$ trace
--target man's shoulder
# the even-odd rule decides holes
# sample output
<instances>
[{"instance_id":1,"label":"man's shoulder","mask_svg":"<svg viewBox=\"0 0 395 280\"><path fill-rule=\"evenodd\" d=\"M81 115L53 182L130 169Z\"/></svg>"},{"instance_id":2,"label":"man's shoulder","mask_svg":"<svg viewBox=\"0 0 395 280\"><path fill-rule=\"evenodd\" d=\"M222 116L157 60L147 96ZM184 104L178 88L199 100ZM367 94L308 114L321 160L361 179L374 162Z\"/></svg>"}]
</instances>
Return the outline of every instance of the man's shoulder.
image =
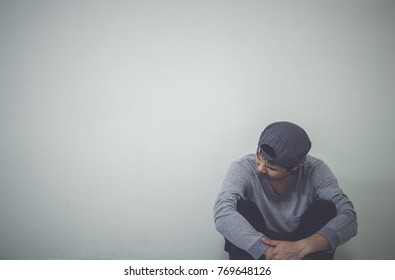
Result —
<instances>
[{"instance_id":1,"label":"man's shoulder","mask_svg":"<svg viewBox=\"0 0 395 280\"><path fill-rule=\"evenodd\" d=\"M231 182L239 182L237 183L243 182L243 184L250 184L255 177L256 179L257 171L255 160L255 155L253 154L248 154L232 162L227 171L225 176L226 180L231 180Z\"/></svg>"},{"instance_id":2,"label":"man's shoulder","mask_svg":"<svg viewBox=\"0 0 395 280\"><path fill-rule=\"evenodd\" d=\"M255 160L255 155L253 154L248 154L236 160L231 163L231 168L234 170L253 170L256 165Z\"/></svg>"},{"instance_id":3,"label":"man's shoulder","mask_svg":"<svg viewBox=\"0 0 395 280\"><path fill-rule=\"evenodd\" d=\"M250 166L251 164L255 164L255 155L253 154L248 154L232 162L232 164L241 165L245 165Z\"/></svg>"},{"instance_id":4,"label":"man's shoulder","mask_svg":"<svg viewBox=\"0 0 395 280\"><path fill-rule=\"evenodd\" d=\"M315 165L319 164L323 162L322 160L316 157L309 154L306 157L305 164L310 165Z\"/></svg>"},{"instance_id":5,"label":"man's shoulder","mask_svg":"<svg viewBox=\"0 0 395 280\"><path fill-rule=\"evenodd\" d=\"M309 154L309 155L306 156L306 159L304 165L306 171L307 169L307 173L310 174L314 174L318 173L319 174L323 172L327 172L328 168L329 168L323 160L313 156Z\"/></svg>"}]
</instances>

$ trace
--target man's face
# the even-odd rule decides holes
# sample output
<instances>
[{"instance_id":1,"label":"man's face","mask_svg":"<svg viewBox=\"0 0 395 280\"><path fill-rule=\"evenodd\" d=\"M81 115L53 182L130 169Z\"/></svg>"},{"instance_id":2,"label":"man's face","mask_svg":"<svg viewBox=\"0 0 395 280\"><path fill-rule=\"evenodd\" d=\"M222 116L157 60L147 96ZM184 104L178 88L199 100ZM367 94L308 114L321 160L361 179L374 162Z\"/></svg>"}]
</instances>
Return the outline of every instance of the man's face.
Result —
<instances>
[{"instance_id":1,"label":"man's face","mask_svg":"<svg viewBox=\"0 0 395 280\"><path fill-rule=\"evenodd\" d=\"M265 158L263 154L262 154L257 151L256 156L256 162L257 168L260 174L266 177L271 180L279 180L284 179L291 175L292 171L289 170L280 166L273 164L272 164Z\"/></svg>"}]
</instances>

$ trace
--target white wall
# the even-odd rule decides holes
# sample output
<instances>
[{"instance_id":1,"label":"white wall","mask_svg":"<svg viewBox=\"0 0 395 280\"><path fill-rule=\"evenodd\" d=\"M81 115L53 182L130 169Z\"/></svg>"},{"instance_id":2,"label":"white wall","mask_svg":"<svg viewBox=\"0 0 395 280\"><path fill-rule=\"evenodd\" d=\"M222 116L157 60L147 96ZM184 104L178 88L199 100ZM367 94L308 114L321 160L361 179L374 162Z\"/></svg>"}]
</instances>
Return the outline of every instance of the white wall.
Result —
<instances>
[{"instance_id":1,"label":"white wall","mask_svg":"<svg viewBox=\"0 0 395 280\"><path fill-rule=\"evenodd\" d=\"M359 218L359 236L337 249L337 259L395 259L394 181L395 32L395 1L245 1L183 1L138 0L129 1L15 1L0 1L0 259L224 259L223 238L214 230L212 208L225 172L231 161L254 151L261 130L271 121L288 120L298 123L308 131L313 142L312 154L325 160L337 175L343 189L353 201Z\"/></svg>"}]
</instances>

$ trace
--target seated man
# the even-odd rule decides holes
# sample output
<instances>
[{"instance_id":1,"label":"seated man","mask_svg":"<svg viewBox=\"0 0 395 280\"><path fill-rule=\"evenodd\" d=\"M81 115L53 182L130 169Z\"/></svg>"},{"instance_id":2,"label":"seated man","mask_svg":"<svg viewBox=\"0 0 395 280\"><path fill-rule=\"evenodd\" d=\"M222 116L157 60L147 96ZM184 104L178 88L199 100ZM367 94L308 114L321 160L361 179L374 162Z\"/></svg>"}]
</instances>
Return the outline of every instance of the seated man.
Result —
<instances>
[{"instance_id":1,"label":"seated man","mask_svg":"<svg viewBox=\"0 0 395 280\"><path fill-rule=\"evenodd\" d=\"M335 249L353 237L357 234L357 219L352 203L339 187L335 177L329 168L323 161L307 154L312 146L306 131L297 125L289 122L276 122L266 127L260 137L256 154L247 155L232 163L225 176L224 182L216 200L214 208L214 216L216 228L225 238L225 249L229 254L229 259L333 259Z\"/></svg>"}]
</instances>

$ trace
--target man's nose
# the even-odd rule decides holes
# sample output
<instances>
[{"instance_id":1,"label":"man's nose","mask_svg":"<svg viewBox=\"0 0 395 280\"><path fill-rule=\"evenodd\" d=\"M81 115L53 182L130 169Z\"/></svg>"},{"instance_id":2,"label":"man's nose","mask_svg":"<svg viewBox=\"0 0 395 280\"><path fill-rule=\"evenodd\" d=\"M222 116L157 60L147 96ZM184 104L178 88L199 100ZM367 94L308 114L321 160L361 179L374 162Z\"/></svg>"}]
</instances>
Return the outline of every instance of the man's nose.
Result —
<instances>
[{"instance_id":1,"label":"man's nose","mask_svg":"<svg viewBox=\"0 0 395 280\"><path fill-rule=\"evenodd\" d=\"M258 167L258 171L263 174L266 174L266 166L264 162L260 162L262 163L259 163Z\"/></svg>"}]
</instances>

